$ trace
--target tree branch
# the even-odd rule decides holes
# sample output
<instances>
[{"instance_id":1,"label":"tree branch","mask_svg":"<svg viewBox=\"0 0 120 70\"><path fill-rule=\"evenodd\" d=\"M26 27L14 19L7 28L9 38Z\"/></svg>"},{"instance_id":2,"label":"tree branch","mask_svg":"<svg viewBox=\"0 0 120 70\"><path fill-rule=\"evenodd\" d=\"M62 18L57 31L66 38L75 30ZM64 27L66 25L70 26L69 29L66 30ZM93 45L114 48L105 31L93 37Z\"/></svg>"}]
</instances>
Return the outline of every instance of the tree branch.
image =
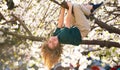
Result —
<instances>
[{"instance_id":1,"label":"tree branch","mask_svg":"<svg viewBox=\"0 0 120 70\"><path fill-rule=\"evenodd\" d=\"M81 44L92 45L100 45L102 47L106 47L110 48L111 47L115 47L120 48L120 43L108 41L104 41L92 40L83 40ZM15 36L22 39L28 39L34 41L41 41L41 42L46 40L46 39L41 37L29 36L21 35L11 32L6 31L2 29L0 29L0 31L1 31L6 34Z\"/></svg>"},{"instance_id":2,"label":"tree branch","mask_svg":"<svg viewBox=\"0 0 120 70\"><path fill-rule=\"evenodd\" d=\"M109 48L111 47L115 47L120 48L120 43L108 41L104 41L94 40L83 40L81 44L94 45L100 45L100 47L105 47L105 46Z\"/></svg>"},{"instance_id":3,"label":"tree branch","mask_svg":"<svg viewBox=\"0 0 120 70\"><path fill-rule=\"evenodd\" d=\"M61 4L55 0L49 0L61 6L62 7L67 8L65 9L69 9L69 8L66 1L63 1Z\"/></svg>"},{"instance_id":4,"label":"tree branch","mask_svg":"<svg viewBox=\"0 0 120 70\"><path fill-rule=\"evenodd\" d=\"M120 35L120 29L116 28L105 23L94 17L95 21L95 23L99 25L100 27L105 29L109 31L111 33L115 33Z\"/></svg>"},{"instance_id":5,"label":"tree branch","mask_svg":"<svg viewBox=\"0 0 120 70\"><path fill-rule=\"evenodd\" d=\"M5 34L6 34L10 35L15 36L22 39L28 39L34 41L41 41L45 40L45 38L32 36L20 35L16 33L11 32L3 30L4 29L0 29L0 31L1 31Z\"/></svg>"},{"instance_id":6,"label":"tree branch","mask_svg":"<svg viewBox=\"0 0 120 70\"><path fill-rule=\"evenodd\" d=\"M32 34L23 21L13 14L11 15L20 22L20 23L30 36L32 36Z\"/></svg>"},{"instance_id":7,"label":"tree branch","mask_svg":"<svg viewBox=\"0 0 120 70\"><path fill-rule=\"evenodd\" d=\"M6 20L6 19L0 11L0 21L2 19Z\"/></svg>"},{"instance_id":8,"label":"tree branch","mask_svg":"<svg viewBox=\"0 0 120 70\"><path fill-rule=\"evenodd\" d=\"M15 22L17 20L8 20L10 21L6 21L1 24L3 25L11 22Z\"/></svg>"}]
</instances>

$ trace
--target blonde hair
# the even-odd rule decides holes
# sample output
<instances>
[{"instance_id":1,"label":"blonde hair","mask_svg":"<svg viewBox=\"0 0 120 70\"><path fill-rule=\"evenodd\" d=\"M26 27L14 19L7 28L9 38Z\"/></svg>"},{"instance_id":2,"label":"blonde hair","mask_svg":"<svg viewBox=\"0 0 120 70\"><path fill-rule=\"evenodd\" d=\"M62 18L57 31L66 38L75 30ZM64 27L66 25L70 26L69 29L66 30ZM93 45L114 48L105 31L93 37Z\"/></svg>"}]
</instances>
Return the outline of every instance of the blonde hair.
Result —
<instances>
[{"instance_id":1,"label":"blonde hair","mask_svg":"<svg viewBox=\"0 0 120 70\"><path fill-rule=\"evenodd\" d=\"M44 63L48 68L50 70L54 64L56 64L59 60L61 56L62 52L62 46L63 45L59 44L53 49L50 49L46 41L41 47L42 58L44 62Z\"/></svg>"}]
</instances>

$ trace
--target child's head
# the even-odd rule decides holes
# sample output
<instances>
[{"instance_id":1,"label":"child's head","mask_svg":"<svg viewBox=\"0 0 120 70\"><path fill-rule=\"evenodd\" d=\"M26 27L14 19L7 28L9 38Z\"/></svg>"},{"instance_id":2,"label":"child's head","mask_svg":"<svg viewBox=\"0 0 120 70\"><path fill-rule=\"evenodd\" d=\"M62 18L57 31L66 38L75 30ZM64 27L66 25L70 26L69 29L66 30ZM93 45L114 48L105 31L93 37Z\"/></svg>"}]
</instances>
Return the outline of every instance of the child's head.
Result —
<instances>
[{"instance_id":1,"label":"child's head","mask_svg":"<svg viewBox=\"0 0 120 70\"><path fill-rule=\"evenodd\" d=\"M57 36L52 36L52 38L51 36L47 42L49 48L52 49L56 49L54 48L59 47L59 43L58 38Z\"/></svg>"},{"instance_id":2,"label":"child's head","mask_svg":"<svg viewBox=\"0 0 120 70\"><path fill-rule=\"evenodd\" d=\"M50 39L41 46L41 49L42 57L46 66L48 66L49 69L52 68L53 65L56 64L61 56L62 50L62 45L60 44L59 43L57 40L56 41L54 37L51 37Z\"/></svg>"}]
</instances>

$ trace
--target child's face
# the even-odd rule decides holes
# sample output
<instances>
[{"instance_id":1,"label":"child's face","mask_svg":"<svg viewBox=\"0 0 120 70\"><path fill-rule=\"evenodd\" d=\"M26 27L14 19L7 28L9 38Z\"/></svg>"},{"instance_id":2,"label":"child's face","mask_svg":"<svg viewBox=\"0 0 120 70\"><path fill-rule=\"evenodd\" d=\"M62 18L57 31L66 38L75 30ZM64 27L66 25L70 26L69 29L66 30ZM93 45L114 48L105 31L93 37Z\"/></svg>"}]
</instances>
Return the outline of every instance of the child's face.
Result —
<instances>
[{"instance_id":1,"label":"child's face","mask_svg":"<svg viewBox=\"0 0 120 70\"><path fill-rule=\"evenodd\" d=\"M49 38L48 43L48 47L51 49L55 49L53 48L57 47L58 43L59 44L57 36L53 36Z\"/></svg>"}]
</instances>

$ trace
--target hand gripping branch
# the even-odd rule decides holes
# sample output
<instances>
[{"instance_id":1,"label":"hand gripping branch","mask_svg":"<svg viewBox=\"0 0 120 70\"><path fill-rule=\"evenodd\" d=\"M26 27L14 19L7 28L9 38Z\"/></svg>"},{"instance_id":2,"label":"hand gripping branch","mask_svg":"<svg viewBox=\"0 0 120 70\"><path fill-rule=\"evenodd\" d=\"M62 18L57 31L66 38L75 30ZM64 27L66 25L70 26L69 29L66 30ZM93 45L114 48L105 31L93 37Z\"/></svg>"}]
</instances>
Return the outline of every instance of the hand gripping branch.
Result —
<instances>
[{"instance_id":1,"label":"hand gripping branch","mask_svg":"<svg viewBox=\"0 0 120 70\"><path fill-rule=\"evenodd\" d=\"M68 6L66 1L65 0L60 4L58 1L54 0L49 0L59 5L64 8L69 9L69 6ZM74 17L74 15L73 8L72 9L72 13Z\"/></svg>"}]
</instances>

